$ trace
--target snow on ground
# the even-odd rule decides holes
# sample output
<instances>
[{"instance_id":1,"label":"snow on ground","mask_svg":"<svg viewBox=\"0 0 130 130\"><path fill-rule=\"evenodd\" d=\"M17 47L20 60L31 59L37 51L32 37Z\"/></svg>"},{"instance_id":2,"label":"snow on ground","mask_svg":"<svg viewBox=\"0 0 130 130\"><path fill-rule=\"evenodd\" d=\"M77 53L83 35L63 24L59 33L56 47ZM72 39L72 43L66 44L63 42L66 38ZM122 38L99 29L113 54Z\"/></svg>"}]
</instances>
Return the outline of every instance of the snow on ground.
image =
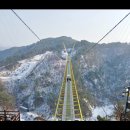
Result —
<instances>
[{"instance_id":1,"label":"snow on ground","mask_svg":"<svg viewBox=\"0 0 130 130\"><path fill-rule=\"evenodd\" d=\"M34 118L38 116L36 113L30 112L23 112L25 113L21 113L20 116L20 120L23 121L34 121Z\"/></svg>"},{"instance_id":2,"label":"snow on ground","mask_svg":"<svg viewBox=\"0 0 130 130\"><path fill-rule=\"evenodd\" d=\"M41 117L37 114L32 112L23 112L25 113L21 113L20 116L20 121L34 121L34 118L39 117ZM55 117L54 116L49 118L48 119L47 121L55 121Z\"/></svg>"},{"instance_id":3,"label":"snow on ground","mask_svg":"<svg viewBox=\"0 0 130 130\"><path fill-rule=\"evenodd\" d=\"M48 121L55 121L55 117L53 116L49 118Z\"/></svg>"},{"instance_id":4,"label":"snow on ground","mask_svg":"<svg viewBox=\"0 0 130 130\"><path fill-rule=\"evenodd\" d=\"M0 76L3 77L1 76L5 77L10 74L10 71L8 70L2 70L1 72L0 70Z\"/></svg>"},{"instance_id":5,"label":"snow on ground","mask_svg":"<svg viewBox=\"0 0 130 130\"><path fill-rule=\"evenodd\" d=\"M6 81L10 80L10 77L6 77L0 76L0 78L2 81Z\"/></svg>"},{"instance_id":6,"label":"snow on ground","mask_svg":"<svg viewBox=\"0 0 130 130\"><path fill-rule=\"evenodd\" d=\"M113 111L113 105L107 105L109 106L97 107L92 110L92 117L86 120L97 121L97 116L100 115L101 117L105 117L107 113L107 115L112 115Z\"/></svg>"},{"instance_id":7,"label":"snow on ground","mask_svg":"<svg viewBox=\"0 0 130 130\"><path fill-rule=\"evenodd\" d=\"M30 72L34 69L35 66L36 68L37 64L39 64L41 60L44 60L42 59L46 58L44 57L49 55L53 53L48 51L47 52L43 54L37 55L31 58L19 61L19 62L21 65L13 71L11 73L11 71L9 72L10 71L5 70L5 72L3 71L0 72L0 76L1 74L0 78L5 81L12 79L15 80L20 79L24 77L29 76L27 75L31 73ZM4 77L3 74L6 73L6 74ZM7 71L8 73L8 74L7 76Z\"/></svg>"},{"instance_id":8,"label":"snow on ground","mask_svg":"<svg viewBox=\"0 0 130 130\"><path fill-rule=\"evenodd\" d=\"M42 54L34 56L33 58L20 61L18 62L21 63L21 66L17 68L14 72L12 72L10 76L13 78L20 79L27 76L39 62L40 60L44 59L44 58L46 54L47 53L43 54Z\"/></svg>"},{"instance_id":9,"label":"snow on ground","mask_svg":"<svg viewBox=\"0 0 130 130\"><path fill-rule=\"evenodd\" d=\"M93 108L87 99L84 98L83 100L86 102L90 110L94 109Z\"/></svg>"},{"instance_id":10,"label":"snow on ground","mask_svg":"<svg viewBox=\"0 0 130 130\"><path fill-rule=\"evenodd\" d=\"M22 64L21 65L20 67L13 72L12 72L10 76L13 78L15 78L19 79L26 76L30 73L37 63L36 61L31 62L33 61L29 62L26 62Z\"/></svg>"},{"instance_id":11,"label":"snow on ground","mask_svg":"<svg viewBox=\"0 0 130 130\"><path fill-rule=\"evenodd\" d=\"M62 55L61 53L63 59L66 59L68 55L69 54L65 51L62 51Z\"/></svg>"}]
</instances>

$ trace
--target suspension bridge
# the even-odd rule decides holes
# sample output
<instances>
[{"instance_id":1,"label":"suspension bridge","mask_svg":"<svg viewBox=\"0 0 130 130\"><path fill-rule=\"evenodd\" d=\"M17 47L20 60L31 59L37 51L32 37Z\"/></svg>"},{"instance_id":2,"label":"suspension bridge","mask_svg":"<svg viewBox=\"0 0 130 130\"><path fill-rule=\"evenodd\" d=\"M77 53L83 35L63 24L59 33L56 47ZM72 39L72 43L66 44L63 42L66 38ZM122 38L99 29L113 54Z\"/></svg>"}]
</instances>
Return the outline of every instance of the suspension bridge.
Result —
<instances>
[{"instance_id":1,"label":"suspension bridge","mask_svg":"<svg viewBox=\"0 0 130 130\"><path fill-rule=\"evenodd\" d=\"M71 56L68 55L66 58L66 64L63 79L59 94L59 96L57 102L56 109L54 117L55 122L56 121L74 121L78 120L79 121L83 121L83 117L81 108L80 103L80 99L78 93L78 91L74 75L73 67L72 63ZM19 121L20 119L20 115L19 111L17 111L13 113L13 111L7 112L5 111L3 112L4 111L0 112L0 121L6 121L8 116L9 120L15 121ZM90 51L100 42L110 33L127 17L130 13L129 13L124 17L109 31L102 37L99 41L89 48L88 49L86 52L87 54ZM37 34L28 26L14 10L11 11L18 17L18 18L33 34L39 40L41 40ZM67 51L67 50L64 44L65 51ZM72 51L74 50L74 44Z\"/></svg>"},{"instance_id":2,"label":"suspension bridge","mask_svg":"<svg viewBox=\"0 0 130 130\"><path fill-rule=\"evenodd\" d=\"M72 62L70 57L68 56L66 60L66 66L64 74L64 76L60 92L57 105L55 115L55 120L70 121L78 120L82 121L83 119L82 113L81 109L78 95L77 88L74 76Z\"/></svg>"}]
</instances>

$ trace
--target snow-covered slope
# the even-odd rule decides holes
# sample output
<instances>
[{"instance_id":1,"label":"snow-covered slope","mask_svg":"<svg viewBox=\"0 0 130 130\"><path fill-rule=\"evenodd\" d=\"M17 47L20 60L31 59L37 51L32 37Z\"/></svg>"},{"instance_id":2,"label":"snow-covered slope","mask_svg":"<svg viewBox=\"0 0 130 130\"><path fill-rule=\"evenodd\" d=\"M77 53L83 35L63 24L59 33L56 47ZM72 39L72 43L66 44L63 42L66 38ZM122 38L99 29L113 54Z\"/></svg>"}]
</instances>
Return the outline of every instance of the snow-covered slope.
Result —
<instances>
[{"instance_id":1,"label":"snow-covered slope","mask_svg":"<svg viewBox=\"0 0 130 130\"><path fill-rule=\"evenodd\" d=\"M15 95L17 103L17 107L21 106L21 105L26 107L28 108L30 112L35 113L39 115L44 115L42 116L46 119L51 118L51 116L53 116L55 109L56 105L55 103L57 100L58 95L59 91L62 81L65 65L66 61L62 59L60 59L57 55L52 52L47 51L46 53L40 55L36 55L36 56L29 59L26 59L18 62L19 66L17 67L12 71L8 71L8 75L2 75L6 70L1 71L1 74L0 78L4 81L5 81L8 91L14 95ZM25 112L22 117L22 118L26 117L26 119L22 119L25 120L30 120L27 112L27 115L25 116Z\"/></svg>"},{"instance_id":2,"label":"snow-covered slope","mask_svg":"<svg viewBox=\"0 0 130 130\"><path fill-rule=\"evenodd\" d=\"M18 62L19 64L18 68L14 68L16 69L14 71L10 71L4 70L6 71L1 71L0 74L4 76L2 76L0 77L4 79L6 78L10 78L15 80L25 78L32 72L30 71L34 71L33 70L41 61L42 60L43 60L45 56L50 54L52 53L47 51L46 53L39 55L37 55L29 59L26 59Z\"/></svg>"},{"instance_id":3,"label":"snow-covered slope","mask_svg":"<svg viewBox=\"0 0 130 130\"><path fill-rule=\"evenodd\" d=\"M62 58L65 59L67 58L68 54L64 49L61 53Z\"/></svg>"},{"instance_id":4,"label":"snow-covered slope","mask_svg":"<svg viewBox=\"0 0 130 130\"><path fill-rule=\"evenodd\" d=\"M93 108L92 111L92 116L91 117L86 119L86 120L91 121L97 121L97 116L100 115L102 117L111 116L113 113L113 106L111 105L107 106L105 106Z\"/></svg>"},{"instance_id":5,"label":"snow-covered slope","mask_svg":"<svg viewBox=\"0 0 130 130\"><path fill-rule=\"evenodd\" d=\"M23 121L34 121L34 118L38 117L39 115L33 112L23 112L25 113L21 113L20 116L20 120Z\"/></svg>"},{"instance_id":6,"label":"snow-covered slope","mask_svg":"<svg viewBox=\"0 0 130 130\"><path fill-rule=\"evenodd\" d=\"M13 78L21 79L22 78L27 76L33 69L38 63L41 59L43 55L36 55L38 56L31 58L33 59L30 59L19 61L20 65L21 64L19 68L18 68L9 75L10 76Z\"/></svg>"},{"instance_id":7,"label":"snow-covered slope","mask_svg":"<svg viewBox=\"0 0 130 130\"><path fill-rule=\"evenodd\" d=\"M73 55L71 55L75 74L76 82L77 80L78 87L82 110L85 116L91 117L95 120L97 113L102 116L104 116L101 106L103 106L109 114L109 110L112 111L110 107L106 107L112 104L116 104L117 100L122 102L121 93L125 86L127 86L130 80L130 45L123 44L119 43L114 43L106 45L104 44L95 46L92 51L88 52L87 51L90 46L90 43L84 41L80 41L75 47L75 51L73 51ZM9 70L3 67L0 68L0 78L6 82L6 86L10 92L14 94L17 102L17 106L22 105L29 108L30 112L42 115L47 119L53 119L53 115L55 110L56 105L56 101L59 93L59 89L62 82L65 65L65 60L60 58L60 56L58 56L53 52L47 52L43 54L27 59L18 62L18 65L11 70ZM61 55L63 59L67 55L62 52L56 54ZM56 53L56 46L55 51Z\"/></svg>"}]
</instances>

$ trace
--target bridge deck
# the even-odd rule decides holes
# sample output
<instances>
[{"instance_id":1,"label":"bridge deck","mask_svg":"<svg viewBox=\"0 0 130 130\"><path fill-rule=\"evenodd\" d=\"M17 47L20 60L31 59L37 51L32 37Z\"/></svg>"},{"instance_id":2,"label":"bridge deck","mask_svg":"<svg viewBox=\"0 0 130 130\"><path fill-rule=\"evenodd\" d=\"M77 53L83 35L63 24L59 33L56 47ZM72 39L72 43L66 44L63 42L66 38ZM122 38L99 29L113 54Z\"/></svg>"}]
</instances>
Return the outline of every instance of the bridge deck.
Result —
<instances>
[{"instance_id":1,"label":"bridge deck","mask_svg":"<svg viewBox=\"0 0 130 130\"><path fill-rule=\"evenodd\" d=\"M62 120L65 121L71 121L69 120L73 121L75 117L74 116L74 107L73 100L72 85L72 81L67 81L66 83L65 94L64 99L65 97L64 102L63 111ZM68 61L67 75L71 75L70 70L70 61Z\"/></svg>"},{"instance_id":2,"label":"bridge deck","mask_svg":"<svg viewBox=\"0 0 130 130\"><path fill-rule=\"evenodd\" d=\"M83 119L80 106L77 90L75 81L73 71L71 60L71 59L68 58L67 60L66 67L64 75L64 77L61 88L57 104L55 115L55 120L70 121L79 120L83 120Z\"/></svg>"}]
</instances>

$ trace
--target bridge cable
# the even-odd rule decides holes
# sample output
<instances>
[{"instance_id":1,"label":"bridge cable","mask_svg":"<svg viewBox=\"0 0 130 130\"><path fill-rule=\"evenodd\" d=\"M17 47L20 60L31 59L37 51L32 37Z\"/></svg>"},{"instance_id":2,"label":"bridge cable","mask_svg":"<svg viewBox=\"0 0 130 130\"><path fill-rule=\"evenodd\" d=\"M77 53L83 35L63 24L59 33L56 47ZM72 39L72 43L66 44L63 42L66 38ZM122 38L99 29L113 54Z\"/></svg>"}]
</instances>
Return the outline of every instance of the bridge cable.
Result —
<instances>
[{"instance_id":1,"label":"bridge cable","mask_svg":"<svg viewBox=\"0 0 130 130\"><path fill-rule=\"evenodd\" d=\"M87 53L91 50L100 42L110 33L119 25L122 21L130 15L130 12L124 16L112 29L109 30L111 31L109 31L96 43L90 48L88 49L86 53ZM116 94L115 94L117 99L118 99ZM104 59L103 60L104 62Z\"/></svg>"},{"instance_id":2,"label":"bridge cable","mask_svg":"<svg viewBox=\"0 0 130 130\"><path fill-rule=\"evenodd\" d=\"M18 18L30 31L36 36L38 40L41 40L35 32L27 25L17 13L12 9L11 10Z\"/></svg>"},{"instance_id":3,"label":"bridge cable","mask_svg":"<svg viewBox=\"0 0 130 130\"><path fill-rule=\"evenodd\" d=\"M98 45L99 42L101 42L108 34L110 34L121 22L124 21L125 18L127 18L130 15L130 12L124 16L112 29L109 30L98 42L95 43L92 47L89 48L86 52L87 53L94 48L97 45ZM104 108L101 106L102 109L103 109L103 111L106 113L106 111L104 110ZM116 99L118 99L116 94L115 94L116 95ZM109 88L111 88L109 87ZM99 90L100 91L100 90ZM106 115L107 115L107 114Z\"/></svg>"},{"instance_id":4,"label":"bridge cable","mask_svg":"<svg viewBox=\"0 0 130 130\"><path fill-rule=\"evenodd\" d=\"M98 45L98 43L102 41L105 37L113 31L122 21L130 15L130 11L126 16L125 14L125 18L124 16L112 29L110 29L100 40L91 47L88 49L86 53L87 53L91 50L97 45ZM118 101L117 95L115 91L116 100ZM110 90L111 90L109 85L108 85ZM104 110L102 106L103 112ZM103 61L104 61L104 60L103 59ZM100 91L100 90L99 89L99 91ZM114 107L115 107L115 106L114 105ZM106 113L106 112L105 111L105 113Z\"/></svg>"},{"instance_id":5,"label":"bridge cable","mask_svg":"<svg viewBox=\"0 0 130 130\"><path fill-rule=\"evenodd\" d=\"M111 29L104 35L101 39L90 48L88 49L86 53L93 49L96 45L100 42L110 33L121 23L124 19L130 15L130 11L127 15L124 16L126 17L124 17Z\"/></svg>"}]
</instances>

